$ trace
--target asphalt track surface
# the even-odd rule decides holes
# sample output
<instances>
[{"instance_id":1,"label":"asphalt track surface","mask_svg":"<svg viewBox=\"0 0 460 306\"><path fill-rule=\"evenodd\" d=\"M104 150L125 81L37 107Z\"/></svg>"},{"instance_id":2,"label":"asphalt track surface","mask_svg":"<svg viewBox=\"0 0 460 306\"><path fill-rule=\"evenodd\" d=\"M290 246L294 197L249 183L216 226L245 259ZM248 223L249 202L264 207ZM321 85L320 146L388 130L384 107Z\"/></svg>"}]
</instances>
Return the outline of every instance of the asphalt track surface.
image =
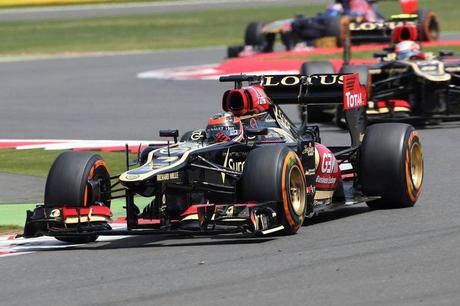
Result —
<instances>
[{"instance_id":1,"label":"asphalt track surface","mask_svg":"<svg viewBox=\"0 0 460 306\"><path fill-rule=\"evenodd\" d=\"M145 14L192 11L198 11L206 9L217 9L232 8L266 6L277 5L279 6L282 1L282 5L295 5L320 4L327 3L327 0L285 0L281 1L277 0L177 0L179 1L157 2L145 2L133 3L89 5L55 6L36 8L6 9L0 10L0 20L5 21L30 20L48 20L57 19L80 18Z\"/></svg>"},{"instance_id":2,"label":"asphalt track surface","mask_svg":"<svg viewBox=\"0 0 460 306\"><path fill-rule=\"evenodd\" d=\"M46 179L42 177L28 176L21 175L8 173L0 173L0 184L1 188L0 197L0 203L36 203L43 202L44 191Z\"/></svg>"},{"instance_id":3,"label":"asphalt track surface","mask_svg":"<svg viewBox=\"0 0 460 306\"><path fill-rule=\"evenodd\" d=\"M383 211L370 211L363 205L320 216L302 228L296 236L259 239L243 239L238 236L215 238L161 238L148 236L124 238L109 242L101 242L65 249L42 251L26 255L0 258L0 305L61 305L64 300L67 305L338 305L458 305L460 301L460 208L457 195L460 174L459 157L460 128L432 128L420 130L425 154L425 180L423 193L415 208ZM68 59L5 63L0 64L0 138L23 138L156 139L158 129L176 127L184 131L190 128L203 127L208 116L219 110L221 94L228 86L209 81L169 81L136 79L136 74L141 71L176 66L211 63L221 59L224 49L207 49L195 51ZM325 144L347 144L347 134L330 126L323 129L322 137Z\"/></svg>"}]
</instances>

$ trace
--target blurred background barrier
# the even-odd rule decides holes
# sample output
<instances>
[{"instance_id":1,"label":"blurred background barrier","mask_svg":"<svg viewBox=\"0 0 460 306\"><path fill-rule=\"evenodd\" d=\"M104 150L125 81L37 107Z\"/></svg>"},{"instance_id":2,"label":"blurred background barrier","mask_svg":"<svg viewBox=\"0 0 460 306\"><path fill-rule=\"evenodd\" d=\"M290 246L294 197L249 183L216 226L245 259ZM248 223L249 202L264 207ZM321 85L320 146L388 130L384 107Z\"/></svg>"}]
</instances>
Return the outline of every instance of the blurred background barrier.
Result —
<instances>
[{"instance_id":1,"label":"blurred background barrier","mask_svg":"<svg viewBox=\"0 0 460 306\"><path fill-rule=\"evenodd\" d=\"M24 6L28 6L51 5L55 5L76 4L99 3L108 3L125 2L129 1L111 0L2 0L0 3L0 7L5 7Z\"/></svg>"}]
</instances>

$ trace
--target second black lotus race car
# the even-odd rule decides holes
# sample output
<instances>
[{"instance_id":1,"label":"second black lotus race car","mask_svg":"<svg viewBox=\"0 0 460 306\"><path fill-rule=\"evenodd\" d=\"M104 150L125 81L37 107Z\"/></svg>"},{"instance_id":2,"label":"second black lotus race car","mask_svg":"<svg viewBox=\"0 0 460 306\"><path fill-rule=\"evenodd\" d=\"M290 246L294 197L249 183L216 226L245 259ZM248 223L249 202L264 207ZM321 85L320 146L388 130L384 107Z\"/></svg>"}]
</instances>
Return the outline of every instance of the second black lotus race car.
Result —
<instances>
[{"instance_id":1,"label":"second black lotus race car","mask_svg":"<svg viewBox=\"0 0 460 306\"><path fill-rule=\"evenodd\" d=\"M340 69L340 73L360 73L360 83L368 88L368 107L367 112L369 121L376 122L389 121L406 122L419 125L434 123L439 123L443 121L460 121L460 58L454 56L454 52L443 50L436 55L431 52L423 52L419 43L416 28L410 25L396 27L393 33L393 43L382 51L374 54L379 62L375 64L346 64ZM345 49L344 59L352 53ZM337 115L344 121L342 114ZM305 67L313 63L304 63Z\"/></svg>"},{"instance_id":2,"label":"second black lotus race car","mask_svg":"<svg viewBox=\"0 0 460 306\"><path fill-rule=\"evenodd\" d=\"M366 128L364 111L366 99L357 74L343 75L331 75L234 76L222 77L221 81L235 82L235 87L225 92L222 103L224 112L210 118L204 130L198 129L185 134L178 143L178 130L160 130L160 136L175 138L173 143L163 148L149 147L141 155L139 166L116 176L111 176L107 165L97 154L77 152L67 152L60 155L52 165L47 179L44 204L28 212L24 237L50 235L60 240L75 243L94 241L100 235L129 234L168 234L207 235L237 232L262 235L278 232L292 234L298 231L306 218L318 213L363 202L374 208L409 207L414 205L421 191L423 176L423 154L419 137L412 126L398 123L380 124ZM351 145L327 147L321 144L319 129L304 122L300 127L295 126L280 108L280 104L299 104L305 106L316 104L343 104L350 129ZM109 223L111 215L110 202L120 191L125 199L127 230L112 230ZM149 198L148 204L141 209L139 205L139 197Z\"/></svg>"}]
</instances>

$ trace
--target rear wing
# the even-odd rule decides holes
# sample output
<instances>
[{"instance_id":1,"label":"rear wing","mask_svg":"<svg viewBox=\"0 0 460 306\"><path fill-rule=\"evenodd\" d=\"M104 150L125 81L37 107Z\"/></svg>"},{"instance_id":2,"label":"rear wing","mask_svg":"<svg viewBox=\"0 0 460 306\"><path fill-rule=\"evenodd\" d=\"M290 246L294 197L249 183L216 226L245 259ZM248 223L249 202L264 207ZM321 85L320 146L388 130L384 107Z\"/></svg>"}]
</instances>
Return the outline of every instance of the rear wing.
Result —
<instances>
[{"instance_id":1,"label":"rear wing","mask_svg":"<svg viewBox=\"0 0 460 306\"><path fill-rule=\"evenodd\" d=\"M261 76L249 75L233 75L220 77L220 82L235 82L235 88L242 88L242 82L247 82L251 85L258 85L263 87L264 91L268 96L273 104L289 104L312 105L342 105L345 110L366 106L366 90L359 82L359 76L356 72L352 74L316 74L308 76L304 75L265 75Z\"/></svg>"},{"instance_id":2,"label":"rear wing","mask_svg":"<svg viewBox=\"0 0 460 306\"><path fill-rule=\"evenodd\" d=\"M292 104L300 106L302 113L305 108L308 113L308 106L312 105L335 106L343 107L345 118L349 128L352 140L352 146L359 145L366 126L365 108L367 104L366 88L359 83L359 76L356 72L355 74L319 74L307 76L301 75L266 75L262 76L242 75L225 76L220 78L220 82L235 82L235 88L241 88L243 82L249 82L249 84L261 86L273 105L271 109L278 111L278 105L283 104ZM305 120L304 125L309 124ZM302 116L302 121L306 118Z\"/></svg>"},{"instance_id":3,"label":"rear wing","mask_svg":"<svg viewBox=\"0 0 460 306\"><path fill-rule=\"evenodd\" d=\"M351 45L357 45L371 43L386 43L391 42L392 33L395 28L402 26L412 26L417 27L418 21L418 14L402 14L398 15L392 16L390 20L385 21L369 22L355 22L351 21L349 24L349 37Z\"/></svg>"},{"instance_id":4,"label":"rear wing","mask_svg":"<svg viewBox=\"0 0 460 306\"><path fill-rule=\"evenodd\" d=\"M274 104L289 104L312 105L342 105L345 110L366 106L366 90L359 84L359 75L356 73L352 74L317 74L308 76L298 75L264 75L260 83Z\"/></svg>"},{"instance_id":5,"label":"rear wing","mask_svg":"<svg viewBox=\"0 0 460 306\"><path fill-rule=\"evenodd\" d=\"M263 76L262 83L265 91L274 104L298 104L301 108L301 113L305 108L308 114L308 106L312 105L335 106L342 107L344 111L344 116L348 126L351 137L352 146L356 146L360 144L367 124L366 119L366 107L367 103L366 88L359 83L359 74L355 73L353 74L319 74L307 76L297 75L275 75ZM301 114L302 120L306 120L307 116ZM303 124L308 124L308 122L303 122Z\"/></svg>"}]
</instances>

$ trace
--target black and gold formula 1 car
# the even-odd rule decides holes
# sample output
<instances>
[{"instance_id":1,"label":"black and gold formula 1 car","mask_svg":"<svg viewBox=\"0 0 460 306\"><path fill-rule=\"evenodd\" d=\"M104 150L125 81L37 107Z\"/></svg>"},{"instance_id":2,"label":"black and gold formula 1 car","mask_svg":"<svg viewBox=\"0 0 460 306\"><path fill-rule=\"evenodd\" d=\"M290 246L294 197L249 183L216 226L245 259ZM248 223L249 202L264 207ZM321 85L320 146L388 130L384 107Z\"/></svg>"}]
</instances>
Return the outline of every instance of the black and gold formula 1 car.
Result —
<instances>
[{"instance_id":1,"label":"black and gold formula 1 car","mask_svg":"<svg viewBox=\"0 0 460 306\"><path fill-rule=\"evenodd\" d=\"M368 88L368 106L367 113L369 122L395 121L421 125L432 123L439 123L443 121L460 121L460 58L454 56L453 52L445 50L435 54L431 52L422 52L420 43L406 38L415 36L413 27L406 25L397 29L396 33L402 37L396 37L396 42L373 56L379 61L374 64L349 64L349 54L345 56L347 64L341 67L340 73L360 73L360 83ZM339 126L344 126L344 118L339 109L337 116Z\"/></svg>"},{"instance_id":2,"label":"black and gold formula 1 car","mask_svg":"<svg viewBox=\"0 0 460 306\"><path fill-rule=\"evenodd\" d=\"M387 43L391 42L392 34L395 28L406 25L412 26L416 29L420 41L434 41L439 39L440 33L440 23L435 13L430 10L421 10L414 14L405 14L393 15L387 20L368 22L361 19L350 20L348 27L349 34L351 41L351 45L359 45L373 43Z\"/></svg>"},{"instance_id":3,"label":"black and gold formula 1 car","mask_svg":"<svg viewBox=\"0 0 460 306\"><path fill-rule=\"evenodd\" d=\"M129 169L120 175L111 175L108 166L99 155L80 152L65 152L54 161L47 178L44 202L28 213L24 233L25 237L48 235L67 242L80 243L95 241L99 235L137 235L148 234L209 235L229 233L245 233L249 235L265 235L275 233L296 234L306 219L318 213L364 202L373 208L410 207L415 204L421 191L423 178L423 153L419 137L412 126L398 123L380 124L366 128L364 111L366 99L357 74L331 74L310 76L290 75L251 76L243 75L221 77L221 82L235 82L234 88L225 92L222 99L223 112L210 118L205 129L198 129L185 133L178 142L178 130L161 130L160 135L175 140L165 147L148 147L140 155L137 167ZM293 124L279 106L283 104L305 105L328 104L343 104L346 119L350 127L351 145L327 147L321 144L319 128L305 122L299 127ZM117 230L111 228L111 199L124 198L127 229ZM142 208L140 198L149 199Z\"/></svg>"}]
</instances>

